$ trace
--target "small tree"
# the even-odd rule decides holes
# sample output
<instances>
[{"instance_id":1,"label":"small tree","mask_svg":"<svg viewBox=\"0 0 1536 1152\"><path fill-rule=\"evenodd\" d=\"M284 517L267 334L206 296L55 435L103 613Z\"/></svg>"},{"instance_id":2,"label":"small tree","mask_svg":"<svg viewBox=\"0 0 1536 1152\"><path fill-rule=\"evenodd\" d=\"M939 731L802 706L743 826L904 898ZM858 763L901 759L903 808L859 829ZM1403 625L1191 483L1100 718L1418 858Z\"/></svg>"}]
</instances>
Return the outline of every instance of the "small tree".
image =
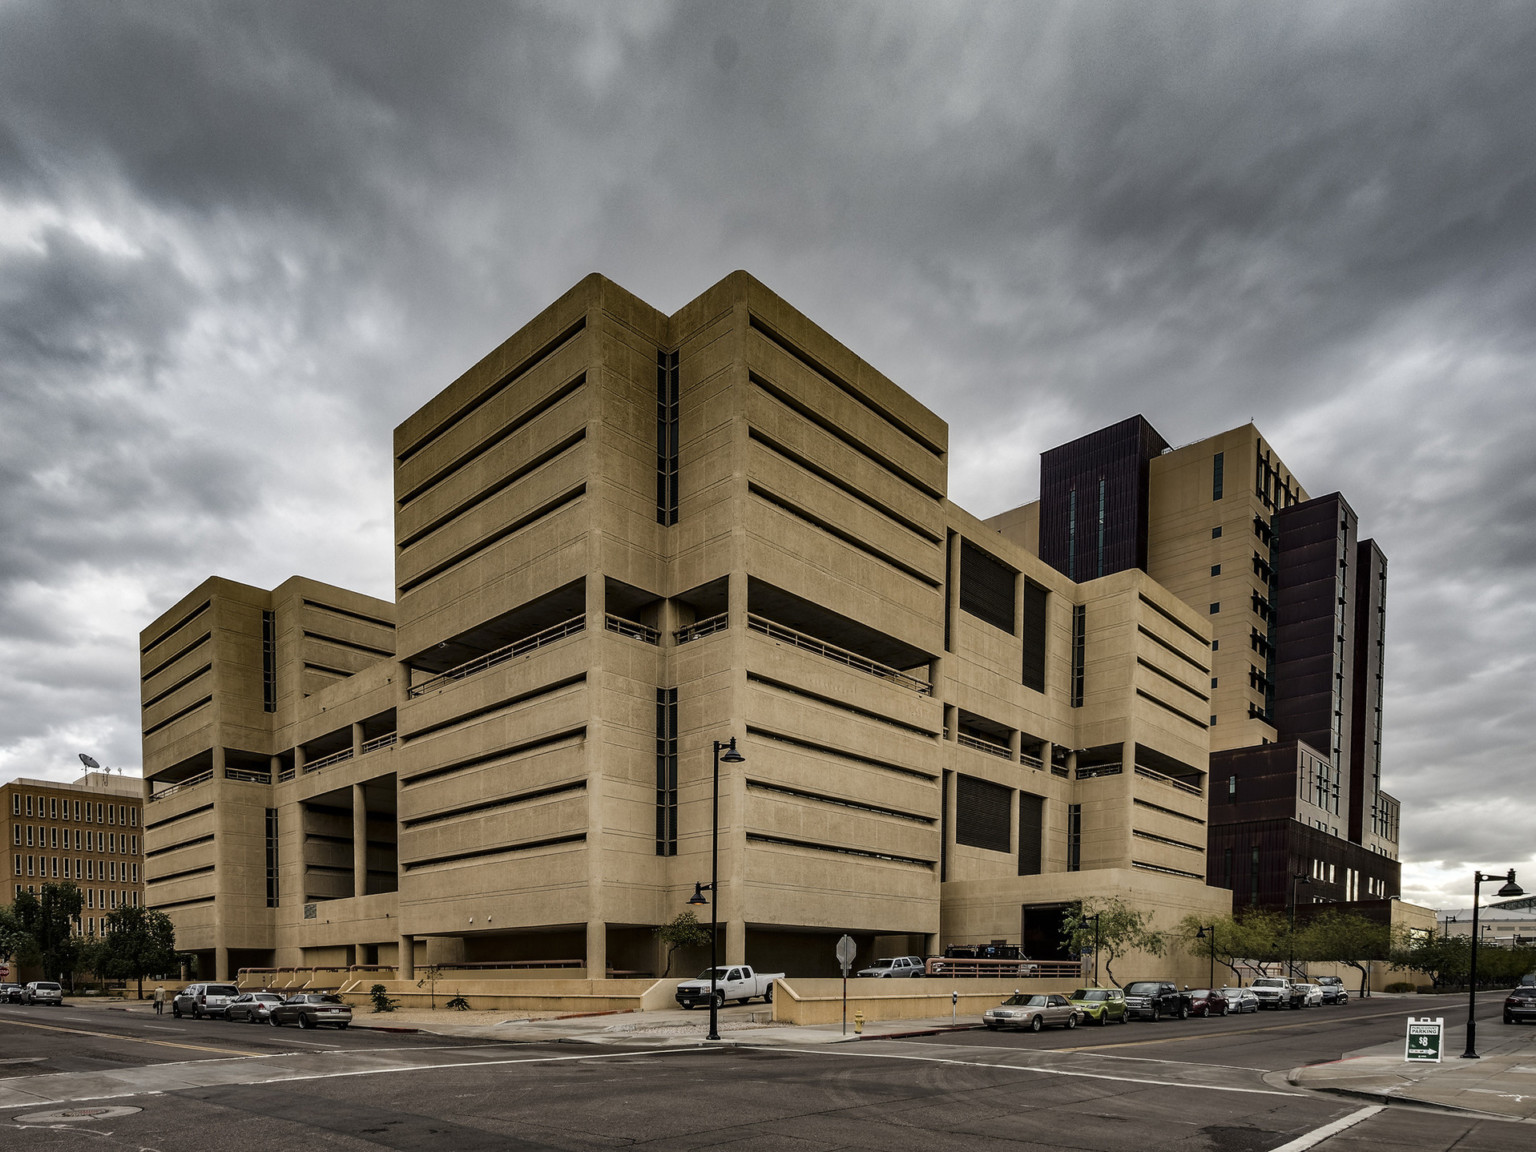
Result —
<instances>
[{"instance_id":1,"label":"small tree","mask_svg":"<svg viewBox=\"0 0 1536 1152\"><path fill-rule=\"evenodd\" d=\"M710 939L708 930L700 924L693 912L685 911L676 916L673 920L654 929L655 936L666 948L666 965L660 978L666 978L670 971L673 955L679 948L698 947L709 944Z\"/></svg>"},{"instance_id":2,"label":"small tree","mask_svg":"<svg viewBox=\"0 0 1536 1152\"><path fill-rule=\"evenodd\" d=\"M145 976L175 970L177 960L173 923L164 912L124 905L114 910L105 918L107 930L93 950L94 967L99 976L126 980L137 979L137 997L143 1000L143 980Z\"/></svg>"},{"instance_id":3,"label":"small tree","mask_svg":"<svg viewBox=\"0 0 1536 1152\"><path fill-rule=\"evenodd\" d=\"M1112 968L1114 962L1133 951L1161 957L1167 951L1168 939L1166 934L1152 929L1150 915L1127 905L1120 897L1089 898L1065 915L1062 922L1062 941L1068 949L1079 955L1097 950L1103 960L1106 977L1118 987Z\"/></svg>"},{"instance_id":4,"label":"small tree","mask_svg":"<svg viewBox=\"0 0 1536 1152\"><path fill-rule=\"evenodd\" d=\"M1430 976L1431 982L1437 988L1444 984L1459 984L1468 977L1470 962L1470 939L1466 937L1451 937L1417 933L1410 930L1394 937L1389 954L1391 963L1398 968L1423 972Z\"/></svg>"},{"instance_id":5,"label":"small tree","mask_svg":"<svg viewBox=\"0 0 1536 1152\"><path fill-rule=\"evenodd\" d=\"M377 1013L393 1012L398 1006L398 1001L389 996L385 984L377 983L371 986L369 995L373 1005L372 1012Z\"/></svg>"},{"instance_id":6,"label":"small tree","mask_svg":"<svg viewBox=\"0 0 1536 1152\"><path fill-rule=\"evenodd\" d=\"M1297 931L1296 954L1303 959L1343 963L1360 971L1360 992L1363 997L1367 989L1370 961L1387 959L1390 933L1386 925L1356 914L1348 914L1330 909L1319 914Z\"/></svg>"},{"instance_id":7,"label":"small tree","mask_svg":"<svg viewBox=\"0 0 1536 1152\"><path fill-rule=\"evenodd\" d=\"M1273 910L1250 908L1234 917L1238 933L1233 943L1241 956L1256 965L1262 974L1268 975L1270 965L1283 963L1290 954L1290 925L1287 915Z\"/></svg>"},{"instance_id":8,"label":"small tree","mask_svg":"<svg viewBox=\"0 0 1536 1152\"><path fill-rule=\"evenodd\" d=\"M1237 982L1241 983L1242 973L1236 961L1247 957L1248 934L1240 923L1231 916L1208 917L1190 914L1181 921L1176 934L1190 954L1204 958L1211 958L1232 972Z\"/></svg>"},{"instance_id":9,"label":"small tree","mask_svg":"<svg viewBox=\"0 0 1536 1152\"><path fill-rule=\"evenodd\" d=\"M71 982L85 947L82 938L74 934L73 927L83 907L83 895L73 883L45 883L37 895L24 891L17 895L11 909L11 933L13 953L24 963L39 963L48 979L61 977Z\"/></svg>"}]
</instances>

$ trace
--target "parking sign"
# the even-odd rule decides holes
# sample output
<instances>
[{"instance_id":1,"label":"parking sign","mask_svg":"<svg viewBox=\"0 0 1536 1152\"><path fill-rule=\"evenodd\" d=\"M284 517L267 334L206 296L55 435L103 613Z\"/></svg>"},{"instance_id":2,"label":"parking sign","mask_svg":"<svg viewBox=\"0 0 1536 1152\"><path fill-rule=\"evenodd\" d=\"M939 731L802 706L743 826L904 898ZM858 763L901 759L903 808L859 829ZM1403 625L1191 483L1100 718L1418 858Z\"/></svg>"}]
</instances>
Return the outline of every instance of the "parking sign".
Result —
<instances>
[{"instance_id":1,"label":"parking sign","mask_svg":"<svg viewBox=\"0 0 1536 1152\"><path fill-rule=\"evenodd\" d=\"M1416 1020L1410 1016L1408 1020L1405 1055L1406 1061L1420 1061L1441 1062L1442 1042L1444 1026L1443 1018L1422 1018Z\"/></svg>"}]
</instances>

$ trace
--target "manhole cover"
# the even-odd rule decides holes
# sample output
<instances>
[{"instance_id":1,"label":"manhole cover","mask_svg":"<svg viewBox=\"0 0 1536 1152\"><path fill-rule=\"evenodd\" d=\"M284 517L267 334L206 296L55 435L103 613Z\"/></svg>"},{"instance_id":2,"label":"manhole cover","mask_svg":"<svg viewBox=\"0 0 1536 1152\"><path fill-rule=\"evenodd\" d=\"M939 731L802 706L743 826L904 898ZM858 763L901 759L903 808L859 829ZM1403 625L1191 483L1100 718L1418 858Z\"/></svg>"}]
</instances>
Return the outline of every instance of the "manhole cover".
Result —
<instances>
[{"instance_id":1,"label":"manhole cover","mask_svg":"<svg viewBox=\"0 0 1536 1152\"><path fill-rule=\"evenodd\" d=\"M140 1108L128 1106L101 1106L99 1107L83 1107L35 1113L14 1117L14 1121L18 1123L44 1124L77 1121L93 1121L116 1118L140 1112Z\"/></svg>"}]
</instances>

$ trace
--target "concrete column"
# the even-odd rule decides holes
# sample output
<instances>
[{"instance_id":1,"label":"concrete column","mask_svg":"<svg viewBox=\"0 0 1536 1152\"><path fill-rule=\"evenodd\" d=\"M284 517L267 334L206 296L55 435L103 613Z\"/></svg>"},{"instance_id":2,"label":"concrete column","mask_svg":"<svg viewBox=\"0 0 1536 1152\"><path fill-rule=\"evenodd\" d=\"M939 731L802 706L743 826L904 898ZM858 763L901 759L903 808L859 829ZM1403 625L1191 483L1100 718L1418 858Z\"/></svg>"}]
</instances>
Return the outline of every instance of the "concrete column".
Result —
<instances>
[{"instance_id":1,"label":"concrete column","mask_svg":"<svg viewBox=\"0 0 1536 1152\"><path fill-rule=\"evenodd\" d=\"M401 934L398 939L397 978L402 981L415 980L414 965L414 947L415 941L413 936Z\"/></svg>"},{"instance_id":2,"label":"concrete column","mask_svg":"<svg viewBox=\"0 0 1536 1152\"><path fill-rule=\"evenodd\" d=\"M728 597L729 627L733 630L745 629L747 624L748 606L748 580L746 571L738 569L728 573Z\"/></svg>"},{"instance_id":3,"label":"concrete column","mask_svg":"<svg viewBox=\"0 0 1536 1152\"><path fill-rule=\"evenodd\" d=\"M367 895L367 822L366 791L362 784L353 784L352 791L353 856L354 880L354 897L361 897ZM354 725L354 729L360 730L360 725Z\"/></svg>"},{"instance_id":4,"label":"concrete column","mask_svg":"<svg viewBox=\"0 0 1536 1152\"><path fill-rule=\"evenodd\" d=\"M958 708L951 704L943 704L943 710L945 739L951 742L956 742L958 734Z\"/></svg>"},{"instance_id":5,"label":"concrete column","mask_svg":"<svg viewBox=\"0 0 1536 1152\"><path fill-rule=\"evenodd\" d=\"M409 692L411 676L409 665L402 661L397 663L394 679L395 687L395 695L397 707L408 703L411 697Z\"/></svg>"},{"instance_id":6,"label":"concrete column","mask_svg":"<svg viewBox=\"0 0 1536 1152\"><path fill-rule=\"evenodd\" d=\"M1022 746L1022 733L1018 730L1011 730L1009 738L1009 751L1010 759L1016 763L1020 763L1020 758Z\"/></svg>"},{"instance_id":7,"label":"concrete column","mask_svg":"<svg viewBox=\"0 0 1536 1152\"><path fill-rule=\"evenodd\" d=\"M585 958L587 979L592 980L606 979L607 962L606 947L606 924L601 921L589 921L586 927L587 931L586 954Z\"/></svg>"},{"instance_id":8,"label":"concrete column","mask_svg":"<svg viewBox=\"0 0 1536 1152\"><path fill-rule=\"evenodd\" d=\"M959 647L958 633L960 620L959 597L960 573L960 560L962 548L962 537L956 533L947 538L948 555L945 588L945 597L946 629L951 641L951 651L958 651Z\"/></svg>"},{"instance_id":9,"label":"concrete column","mask_svg":"<svg viewBox=\"0 0 1536 1152\"><path fill-rule=\"evenodd\" d=\"M1134 777L1135 761L1135 741L1127 740L1122 743L1122 772L1127 777Z\"/></svg>"},{"instance_id":10,"label":"concrete column","mask_svg":"<svg viewBox=\"0 0 1536 1152\"><path fill-rule=\"evenodd\" d=\"M747 964L745 932L745 920L732 918L725 922L725 952L722 962L729 965Z\"/></svg>"},{"instance_id":11,"label":"concrete column","mask_svg":"<svg viewBox=\"0 0 1536 1152\"><path fill-rule=\"evenodd\" d=\"M925 958L939 955L941 951L940 935L939 933L928 934L925 938Z\"/></svg>"},{"instance_id":12,"label":"concrete column","mask_svg":"<svg viewBox=\"0 0 1536 1152\"><path fill-rule=\"evenodd\" d=\"M215 980L219 982L229 982L231 978L229 951L226 947L215 947Z\"/></svg>"},{"instance_id":13,"label":"concrete column","mask_svg":"<svg viewBox=\"0 0 1536 1152\"><path fill-rule=\"evenodd\" d=\"M296 744L294 748L294 767L296 776L302 775L306 759L305 751L302 744Z\"/></svg>"},{"instance_id":14,"label":"concrete column","mask_svg":"<svg viewBox=\"0 0 1536 1152\"><path fill-rule=\"evenodd\" d=\"M212 760L213 776L215 780L222 780L226 766L226 750L221 746L217 746L212 749Z\"/></svg>"},{"instance_id":15,"label":"concrete column","mask_svg":"<svg viewBox=\"0 0 1536 1152\"><path fill-rule=\"evenodd\" d=\"M1040 748L1041 770L1048 771L1052 762L1054 751L1054 745L1049 741L1042 741Z\"/></svg>"},{"instance_id":16,"label":"concrete column","mask_svg":"<svg viewBox=\"0 0 1536 1152\"><path fill-rule=\"evenodd\" d=\"M362 723L353 723L351 726L352 742L352 751L354 758L359 757L363 754L364 732Z\"/></svg>"}]
</instances>

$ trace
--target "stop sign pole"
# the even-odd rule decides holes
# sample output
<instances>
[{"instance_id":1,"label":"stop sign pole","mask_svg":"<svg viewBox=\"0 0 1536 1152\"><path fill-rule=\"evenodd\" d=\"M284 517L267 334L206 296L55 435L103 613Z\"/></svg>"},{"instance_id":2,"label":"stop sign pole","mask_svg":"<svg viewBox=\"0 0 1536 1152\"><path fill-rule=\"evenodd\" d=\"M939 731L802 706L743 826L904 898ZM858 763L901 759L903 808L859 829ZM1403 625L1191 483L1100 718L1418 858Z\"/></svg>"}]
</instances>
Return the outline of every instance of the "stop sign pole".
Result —
<instances>
[{"instance_id":1,"label":"stop sign pole","mask_svg":"<svg viewBox=\"0 0 1536 1152\"><path fill-rule=\"evenodd\" d=\"M856 946L854 940L845 933L839 940L836 947L836 957L841 967L842 973L842 1034L846 1036L847 1012L847 984L848 972L856 954Z\"/></svg>"}]
</instances>

